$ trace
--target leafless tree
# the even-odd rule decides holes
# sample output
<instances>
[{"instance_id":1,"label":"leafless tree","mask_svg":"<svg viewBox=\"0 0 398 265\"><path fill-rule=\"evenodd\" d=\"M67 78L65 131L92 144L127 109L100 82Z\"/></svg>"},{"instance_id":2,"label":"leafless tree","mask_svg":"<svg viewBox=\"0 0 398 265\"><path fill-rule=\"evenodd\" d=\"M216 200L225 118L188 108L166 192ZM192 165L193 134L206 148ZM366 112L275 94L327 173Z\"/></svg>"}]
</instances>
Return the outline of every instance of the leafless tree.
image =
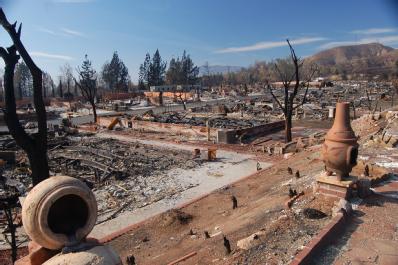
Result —
<instances>
[{"instance_id":1,"label":"leafless tree","mask_svg":"<svg viewBox=\"0 0 398 265\"><path fill-rule=\"evenodd\" d=\"M45 72L43 74L43 95L45 99L48 95L49 89L52 88L53 84L53 81L50 74Z\"/></svg>"},{"instance_id":2,"label":"leafless tree","mask_svg":"<svg viewBox=\"0 0 398 265\"><path fill-rule=\"evenodd\" d=\"M47 156L47 125L46 112L42 94L42 71L34 62L23 45L20 38L21 36L22 23L16 30L17 22L11 25L0 7L0 24L5 29L12 40L13 44L7 48L0 47L0 55L5 63L4 81L5 97L5 101L4 118L10 133L17 143L27 154L29 160L32 173L31 175L34 186L49 176L49 172ZM38 125L38 132L33 135L29 135L20 124L16 111L16 107L14 89L14 73L15 67L20 57L21 57L28 67L33 77L33 99Z\"/></svg>"},{"instance_id":3,"label":"leafless tree","mask_svg":"<svg viewBox=\"0 0 398 265\"><path fill-rule=\"evenodd\" d=\"M279 79L283 84L283 102L281 102L275 94L273 86L268 86L270 93L280 109L282 110L285 120L285 142L292 142L292 117L295 110L304 104L305 104L309 87L309 83L317 71L317 66L312 64L308 66L304 67L304 61L297 57L295 52L288 39L287 38L287 43L290 49L290 59L285 60L281 59L277 60L274 65L275 71ZM298 93L301 88L305 88L305 91L301 101L294 105Z\"/></svg>"},{"instance_id":4,"label":"leafless tree","mask_svg":"<svg viewBox=\"0 0 398 265\"><path fill-rule=\"evenodd\" d=\"M87 55L85 55L85 59L82 64L81 69L80 66L77 70L79 77L79 81L75 79L75 85L79 88L84 99L89 102L93 109L94 123L98 122L97 121L96 105L97 89L97 77L96 72L93 68L90 60L89 60Z\"/></svg>"},{"instance_id":5,"label":"leafless tree","mask_svg":"<svg viewBox=\"0 0 398 265\"><path fill-rule=\"evenodd\" d=\"M71 91L71 87L73 80L73 70L71 66L67 63L66 63L60 68L62 79L64 84L66 84L66 87L68 95L70 95Z\"/></svg>"},{"instance_id":6,"label":"leafless tree","mask_svg":"<svg viewBox=\"0 0 398 265\"><path fill-rule=\"evenodd\" d=\"M182 92L178 93L175 93L176 97L179 98L180 101L183 105L184 112L187 108L186 103L186 94L183 94ZM183 96L185 95L185 99L183 99Z\"/></svg>"},{"instance_id":7,"label":"leafless tree","mask_svg":"<svg viewBox=\"0 0 398 265\"><path fill-rule=\"evenodd\" d=\"M367 104L366 104L369 111L373 110L372 109L372 101L370 97L368 89L365 89L366 95L366 100Z\"/></svg>"}]
</instances>

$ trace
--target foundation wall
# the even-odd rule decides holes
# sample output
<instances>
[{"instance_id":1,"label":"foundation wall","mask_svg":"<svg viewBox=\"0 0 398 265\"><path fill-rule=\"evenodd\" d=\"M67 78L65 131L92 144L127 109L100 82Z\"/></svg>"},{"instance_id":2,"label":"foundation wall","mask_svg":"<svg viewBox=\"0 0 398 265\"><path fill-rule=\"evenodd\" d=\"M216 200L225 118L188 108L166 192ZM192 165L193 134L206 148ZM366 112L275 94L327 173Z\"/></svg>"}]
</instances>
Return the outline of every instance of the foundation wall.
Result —
<instances>
[{"instance_id":1,"label":"foundation wall","mask_svg":"<svg viewBox=\"0 0 398 265\"><path fill-rule=\"evenodd\" d=\"M278 122L273 122L253 127L241 129L233 130L218 130L217 134L217 138L219 143L224 143L231 144L236 142L244 137L254 137L265 136L272 133L282 130L285 128L285 122L283 121L276 121Z\"/></svg>"},{"instance_id":2,"label":"foundation wall","mask_svg":"<svg viewBox=\"0 0 398 265\"><path fill-rule=\"evenodd\" d=\"M162 132L180 134L195 137L207 138L207 128L202 126L193 126L182 124L165 123L146 121L132 120L132 129L158 132ZM100 117L97 123L102 126L106 127L113 121L114 117ZM217 140L217 133L218 129L210 128L210 140ZM120 118L121 126L128 129L128 119Z\"/></svg>"},{"instance_id":3,"label":"foundation wall","mask_svg":"<svg viewBox=\"0 0 398 265\"><path fill-rule=\"evenodd\" d=\"M190 136L195 136L200 137L207 138L208 130L205 126L193 126L182 124L162 123L158 122L140 121L132 121L133 129L142 129L152 131L160 132L164 132L187 135ZM210 139L215 141L217 134L217 129L210 128Z\"/></svg>"},{"instance_id":4,"label":"foundation wall","mask_svg":"<svg viewBox=\"0 0 398 265\"><path fill-rule=\"evenodd\" d=\"M240 129L229 129L231 130L210 128L210 140L216 140L220 143L232 144L238 142L238 140L244 137L266 136L267 135L284 129L285 125L284 121L277 121L253 127ZM194 126L183 124L164 123L147 121L136 120L132 120L132 129L143 130L158 132L172 133L185 135L195 137L207 138L208 133L207 131L207 127L201 126ZM116 117L99 117L97 123L101 126L107 127ZM120 125L125 128L129 128L128 119L120 117L120 123L116 127Z\"/></svg>"}]
</instances>

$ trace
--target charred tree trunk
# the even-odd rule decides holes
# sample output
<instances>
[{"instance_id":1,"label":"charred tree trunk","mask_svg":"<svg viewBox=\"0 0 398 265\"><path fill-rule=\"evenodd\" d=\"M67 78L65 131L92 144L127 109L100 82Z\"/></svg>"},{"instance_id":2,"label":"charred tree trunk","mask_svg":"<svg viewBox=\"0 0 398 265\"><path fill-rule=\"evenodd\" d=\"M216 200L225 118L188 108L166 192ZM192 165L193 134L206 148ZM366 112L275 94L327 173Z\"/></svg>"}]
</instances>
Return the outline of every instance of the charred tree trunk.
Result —
<instances>
[{"instance_id":1,"label":"charred tree trunk","mask_svg":"<svg viewBox=\"0 0 398 265\"><path fill-rule=\"evenodd\" d=\"M289 73L286 69L284 70L279 68L277 63L275 63L275 68L279 76L280 80L282 80L283 86L284 95L283 104L281 102L276 96L273 91L273 88L267 84L267 86L274 101L283 113L285 118L285 142L287 143L292 141L292 117L295 110L306 103L307 96L309 87L309 83L311 79L318 69L315 65L311 65L310 71L307 79L304 83L305 85L300 84L300 68L303 64L301 60L297 57L295 52L288 39L287 41L288 45L290 49L291 60L294 68L293 74ZM300 88L305 88L303 97L294 107L294 103L297 96Z\"/></svg>"},{"instance_id":2,"label":"charred tree trunk","mask_svg":"<svg viewBox=\"0 0 398 265\"><path fill-rule=\"evenodd\" d=\"M292 113L288 113L285 118L285 142L287 143L292 141Z\"/></svg>"},{"instance_id":3,"label":"charred tree trunk","mask_svg":"<svg viewBox=\"0 0 398 265\"><path fill-rule=\"evenodd\" d=\"M21 100L23 99L23 95L21 82L18 82L18 99Z\"/></svg>"},{"instance_id":4,"label":"charred tree trunk","mask_svg":"<svg viewBox=\"0 0 398 265\"><path fill-rule=\"evenodd\" d=\"M90 103L92 107L94 120L94 123L97 123L97 117L96 106L95 102L90 102Z\"/></svg>"},{"instance_id":5,"label":"charred tree trunk","mask_svg":"<svg viewBox=\"0 0 398 265\"><path fill-rule=\"evenodd\" d=\"M55 88L53 83L51 84L52 88L52 97L55 98Z\"/></svg>"},{"instance_id":6,"label":"charred tree trunk","mask_svg":"<svg viewBox=\"0 0 398 265\"><path fill-rule=\"evenodd\" d=\"M183 105L183 109L184 111L187 110L186 102L184 100L181 93L178 95L178 97Z\"/></svg>"},{"instance_id":7,"label":"charred tree trunk","mask_svg":"<svg viewBox=\"0 0 398 265\"><path fill-rule=\"evenodd\" d=\"M161 90L159 93L159 106L163 106L163 93Z\"/></svg>"},{"instance_id":8,"label":"charred tree trunk","mask_svg":"<svg viewBox=\"0 0 398 265\"><path fill-rule=\"evenodd\" d=\"M63 90L62 83L60 80L59 87L59 95L62 100L63 97Z\"/></svg>"},{"instance_id":9,"label":"charred tree trunk","mask_svg":"<svg viewBox=\"0 0 398 265\"><path fill-rule=\"evenodd\" d=\"M35 185L48 177L48 169L47 152L46 147L40 146L36 146L36 148L32 150L28 153L28 156L32 172L32 180L34 184Z\"/></svg>"},{"instance_id":10,"label":"charred tree trunk","mask_svg":"<svg viewBox=\"0 0 398 265\"><path fill-rule=\"evenodd\" d=\"M4 83L6 104L5 102L4 118L11 135L12 135L18 145L27 153L29 160L32 172L31 174L33 185L37 184L41 181L49 177L49 173L47 157L47 124L46 113L42 95L42 71L36 66L20 40L21 32L21 24L17 32L16 30L16 24L10 24L7 19L2 9L0 7L0 23L10 36L14 44L7 49L0 47L0 55L3 59L5 63ZM20 55L29 68L33 78L33 100L36 111L36 116L38 124L38 133L34 135L28 135L20 124L16 111L16 105L14 91L14 82L13 84L15 66L19 59Z\"/></svg>"},{"instance_id":11,"label":"charred tree trunk","mask_svg":"<svg viewBox=\"0 0 398 265\"><path fill-rule=\"evenodd\" d=\"M67 91L69 97L70 94L70 81L68 78L67 83Z\"/></svg>"},{"instance_id":12,"label":"charred tree trunk","mask_svg":"<svg viewBox=\"0 0 398 265\"><path fill-rule=\"evenodd\" d=\"M43 97L46 98L47 98L47 88L43 83Z\"/></svg>"}]
</instances>

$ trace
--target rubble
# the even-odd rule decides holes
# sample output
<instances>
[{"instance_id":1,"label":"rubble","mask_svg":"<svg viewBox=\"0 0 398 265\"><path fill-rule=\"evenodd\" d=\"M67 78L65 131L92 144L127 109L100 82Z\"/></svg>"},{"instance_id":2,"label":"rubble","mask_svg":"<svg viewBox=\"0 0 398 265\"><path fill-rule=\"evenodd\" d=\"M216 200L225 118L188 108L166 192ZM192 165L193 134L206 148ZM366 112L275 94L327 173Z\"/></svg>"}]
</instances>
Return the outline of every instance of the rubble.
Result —
<instances>
[{"instance_id":1,"label":"rubble","mask_svg":"<svg viewBox=\"0 0 398 265\"><path fill-rule=\"evenodd\" d=\"M202 164L203 160L198 157L192 158L192 152L169 149L164 149L139 143L126 143L111 139L103 139L87 136L65 136L52 139L48 145L53 146L48 152L51 175L71 175L81 180L91 187L98 201L99 223L112 218L124 211L142 207L149 204L174 195L192 187L194 184L183 183L167 175L167 171L173 168L190 169ZM3 174L9 184L16 187L24 194L30 184L29 172L24 164L19 162L15 167L9 164ZM24 157L23 153L19 152L17 157Z\"/></svg>"},{"instance_id":2,"label":"rubble","mask_svg":"<svg viewBox=\"0 0 398 265\"><path fill-rule=\"evenodd\" d=\"M156 115L151 112L147 112L142 115L137 116L133 117L133 120L143 120L163 123L184 124L195 126L200 126L207 127L207 121L210 120L210 127L213 128L235 129L240 128L254 127L265 123L264 120L249 119L239 119L216 116L217 117L212 117L189 115L186 113L180 113L176 112L160 114Z\"/></svg>"}]
</instances>

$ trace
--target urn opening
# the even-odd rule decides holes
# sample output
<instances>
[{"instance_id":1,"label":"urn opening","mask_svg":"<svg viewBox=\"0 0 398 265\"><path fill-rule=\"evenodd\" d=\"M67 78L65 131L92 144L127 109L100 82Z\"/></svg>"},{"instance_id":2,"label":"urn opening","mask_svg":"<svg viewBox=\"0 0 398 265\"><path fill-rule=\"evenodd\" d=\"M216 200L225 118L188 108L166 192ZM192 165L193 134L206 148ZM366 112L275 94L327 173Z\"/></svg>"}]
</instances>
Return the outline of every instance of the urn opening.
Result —
<instances>
[{"instance_id":1,"label":"urn opening","mask_svg":"<svg viewBox=\"0 0 398 265\"><path fill-rule=\"evenodd\" d=\"M47 219L48 225L52 232L59 234L62 234L70 236L75 235L76 231L86 225L88 221L89 217L89 211L88 207L86 203L80 196L73 194L68 194L57 199L51 206L48 213Z\"/></svg>"},{"instance_id":2,"label":"urn opening","mask_svg":"<svg viewBox=\"0 0 398 265\"><path fill-rule=\"evenodd\" d=\"M350 165L351 165L355 166L357 163L358 153L358 149L356 148L352 148L350 154Z\"/></svg>"}]
</instances>

